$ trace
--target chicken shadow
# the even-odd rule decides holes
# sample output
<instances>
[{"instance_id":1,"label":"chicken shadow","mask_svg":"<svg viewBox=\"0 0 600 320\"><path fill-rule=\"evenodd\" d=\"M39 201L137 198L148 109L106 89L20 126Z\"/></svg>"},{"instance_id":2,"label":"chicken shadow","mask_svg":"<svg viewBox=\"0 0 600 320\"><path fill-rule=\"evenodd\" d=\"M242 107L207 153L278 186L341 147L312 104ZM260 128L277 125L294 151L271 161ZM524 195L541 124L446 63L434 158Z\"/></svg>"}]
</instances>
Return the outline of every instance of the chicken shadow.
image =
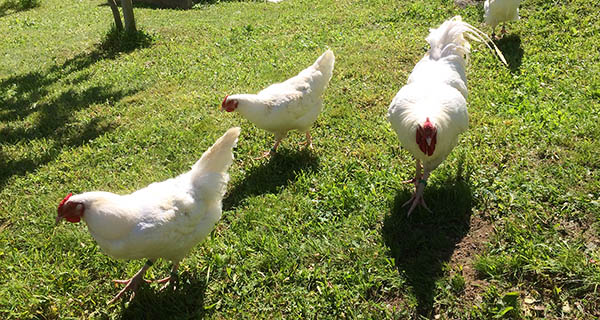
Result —
<instances>
[{"instance_id":1,"label":"chicken shadow","mask_svg":"<svg viewBox=\"0 0 600 320\"><path fill-rule=\"evenodd\" d=\"M84 122L78 121L72 115L78 111L98 103L114 103L134 93L138 90L123 90L114 85L88 85L87 83L93 72L84 70L99 61L114 58L120 53L122 48L113 46L115 40L108 37L90 53L82 53L59 65L55 65L43 71L35 71L6 78L0 81L0 120L4 125L0 130L0 187L4 186L7 180L16 175L24 175L53 160L66 148L79 146L115 128L115 124L104 117L96 117ZM6 152L14 146L34 140L45 140L47 145L35 152L29 152L25 155L16 155ZM56 83L62 83L58 89ZM37 114L31 121L32 114Z\"/></svg>"},{"instance_id":2,"label":"chicken shadow","mask_svg":"<svg viewBox=\"0 0 600 320\"><path fill-rule=\"evenodd\" d=\"M159 291L160 286L156 286L142 285L135 297L126 308L122 308L120 319L201 319L209 315L213 312L214 308L205 308L204 303L205 293L207 286L205 275L195 274L188 272L183 272L179 274L175 285L170 284L164 289ZM121 299L122 303L127 300Z\"/></svg>"},{"instance_id":3,"label":"chicken shadow","mask_svg":"<svg viewBox=\"0 0 600 320\"><path fill-rule=\"evenodd\" d=\"M430 213L422 209L415 209L411 216L407 217L407 207L401 207L411 196L411 191L405 189L398 192L394 200L390 214L385 217L382 232L384 241L389 248L400 274L405 276L417 300L417 314L428 318L432 318L433 306L437 280L444 275L444 265L450 260L457 245L467 234L470 228L470 218L472 211L472 195L468 180L461 178L462 166L460 166L457 176L437 185L433 184L427 186L424 196L430 208L434 212Z\"/></svg>"},{"instance_id":4,"label":"chicken shadow","mask_svg":"<svg viewBox=\"0 0 600 320\"><path fill-rule=\"evenodd\" d=\"M303 172L314 172L319 170L319 159L309 150L289 150L281 148L268 162L261 164L250 169L242 181L229 190L227 196L223 201L223 210L228 210L234 208L247 197L276 192L280 188L285 186L296 180L299 174Z\"/></svg>"},{"instance_id":5,"label":"chicken shadow","mask_svg":"<svg viewBox=\"0 0 600 320\"><path fill-rule=\"evenodd\" d=\"M506 35L500 39L495 41L496 45L503 54L506 59L509 68L513 73L518 71L522 63L522 59L524 54L524 50L521 46L521 40L519 35L515 34L509 34L511 35Z\"/></svg>"}]
</instances>

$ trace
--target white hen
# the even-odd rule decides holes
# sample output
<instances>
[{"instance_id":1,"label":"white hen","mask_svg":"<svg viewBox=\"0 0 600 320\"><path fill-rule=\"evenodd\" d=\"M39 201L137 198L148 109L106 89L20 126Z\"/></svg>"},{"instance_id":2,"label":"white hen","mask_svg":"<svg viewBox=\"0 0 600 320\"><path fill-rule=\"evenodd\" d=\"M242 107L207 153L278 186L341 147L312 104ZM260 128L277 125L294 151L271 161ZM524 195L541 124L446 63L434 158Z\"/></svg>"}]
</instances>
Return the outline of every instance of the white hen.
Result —
<instances>
[{"instance_id":1,"label":"white hen","mask_svg":"<svg viewBox=\"0 0 600 320\"><path fill-rule=\"evenodd\" d=\"M389 106L387 118L402 144L416 159L416 169L415 178L409 181L415 183L415 192L406 205L412 202L408 215L412 212L417 204L422 204L428 211L422 195L429 175L446 158L457 143L459 134L467 130L468 126L467 99L468 92L465 68L470 46L463 33L483 42L485 34L461 20L459 15L445 22L438 29L431 29L426 40L431 48L421 60L417 63L409 77L406 85L400 89ZM504 59L496 48L502 60Z\"/></svg>"},{"instance_id":2,"label":"white hen","mask_svg":"<svg viewBox=\"0 0 600 320\"><path fill-rule=\"evenodd\" d=\"M220 107L228 112L236 111L260 128L274 133L276 141L271 150L264 153L262 157L269 156L271 152L276 152L278 146L290 130L297 130L306 133L306 145L312 148L312 141L309 129L316 120L322 109L322 95L332 76L335 60L332 50L328 50L319 57L314 64L302 71L297 75L281 83L274 84L255 94L238 94L226 96Z\"/></svg>"},{"instance_id":3,"label":"white hen","mask_svg":"<svg viewBox=\"0 0 600 320\"><path fill-rule=\"evenodd\" d=\"M496 36L495 35L495 28L498 24L502 22L502 34L506 33L505 26L504 22L519 19L518 10L521 0L486 0L484 4L484 22L492 27L492 37Z\"/></svg>"},{"instance_id":4,"label":"white hen","mask_svg":"<svg viewBox=\"0 0 600 320\"><path fill-rule=\"evenodd\" d=\"M89 192L65 197L58 207L57 223L64 218L70 222L79 222L82 218L87 225L90 233L105 253L116 258L125 259L148 259L147 263L130 280L115 280L115 282L127 284L110 303L114 302L123 295L126 290L133 289L133 297L147 270L159 257L173 261L171 275L175 276L180 261L186 256L193 247L207 237L221 217L222 200L229 178L227 171L233 160L232 149L238 138L241 128L231 128L209 148L193 166L191 170L174 178L153 184L127 195L119 195L108 192ZM158 282L168 282L172 277L168 277Z\"/></svg>"}]
</instances>

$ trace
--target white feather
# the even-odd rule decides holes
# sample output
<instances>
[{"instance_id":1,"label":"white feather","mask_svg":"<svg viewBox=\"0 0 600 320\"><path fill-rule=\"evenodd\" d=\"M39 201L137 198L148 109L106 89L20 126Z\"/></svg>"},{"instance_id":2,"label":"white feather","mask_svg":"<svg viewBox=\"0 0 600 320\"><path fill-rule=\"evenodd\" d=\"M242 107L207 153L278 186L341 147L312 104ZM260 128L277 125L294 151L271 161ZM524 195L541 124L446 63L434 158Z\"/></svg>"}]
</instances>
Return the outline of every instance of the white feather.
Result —
<instances>
[{"instance_id":1,"label":"white feather","mask_svg":"<svg viewBox=\"0 0 600 320\"><path fill-rule=\"evenodd\" d=\"M483 38L480 31L463 21L457 16L445 22L438 29L431 29L429 35L426 39L430 45L430 49L414 68L408 79L407 84L399 90L389 107L387 117L403 146L416 158L422 161L424 169L428 171L434 170L448 155L457 143L459 134L466 131L468 127L467 99L468 95L466 73L465 69L469 52L470 45L465 36L479 40ZM421 151L416 141L416 131L418 126L424 124L428 117L437 130L437 141L435 150L431 156Z\"/></svg>"},{"instance_id":2,"label":"white feather","mask_svg":"<svg viewBox=\"0 0 600 320\"><path fill-rule=\"evenodd\" d=\"M521 0L486 0L484 4L484 19L485 23L489 25L494 29L499 23L507 21L517 20L519 19L518 10Z\"/></svg>"},{"instance_id":3,"label":"white feather","mask_svg":"<svg viewBox=\"0 0 600 320\"><path fill-rule=\"evenodd\" d=\"M231 128L206 151L190 171L168 180L152 184L131 194L122 195L106 192L89 192L73 196L68 200L83 203L85 210L82 218L86 223L91 234L103 251L116 258L131 259L146 258L150 259L163 258L178 262L197 244L205 239L212 230L221 216L221 203L229 177L227 171L233 160L232 149L236 142L240 132L240 128Z\"/></svg>"},{"instance_id":4,"label":"white feather","mask_svg":"<svg viewBox=\"0 0 600 320\"><path fill-rule=\"evenodd\" d=\"M307 131L316 120L322 109L322 95L331 78L335 60L332 50L328 50L317 59L314 64L305 69L295 76L283 82L274 84L255 94L239 94L228 96L227 101L234 99L238 101L237 111L244 117L254 123L257 127L274 133L277 139L285 137L288 131L292 130Z\"/></svg>"}]
</instances>

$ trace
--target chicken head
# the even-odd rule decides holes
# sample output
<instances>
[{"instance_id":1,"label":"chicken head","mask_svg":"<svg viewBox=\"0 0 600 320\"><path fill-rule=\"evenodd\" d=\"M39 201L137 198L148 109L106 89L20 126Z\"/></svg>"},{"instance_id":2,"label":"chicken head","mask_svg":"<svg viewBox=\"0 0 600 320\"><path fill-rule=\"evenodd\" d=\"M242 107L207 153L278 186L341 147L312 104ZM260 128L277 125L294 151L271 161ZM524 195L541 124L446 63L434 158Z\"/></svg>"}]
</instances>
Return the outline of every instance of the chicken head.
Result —
<instances>
[{"instance_id":1,"label":"chicken head","mask_svg":"<svg viewBox=\"0 0 600 320\"><path fill-rule=\"evenodd\" d=\"M58 214L56 221L57 225L63 218L70 222L75 223L80 221L84 211L84 207L82 203L72 201L68 201L72 194L73 193L69 193L60 203L57 210Z\"/></svg>"},{"instance_id":2,"label":"chicken head","mask_svg":"<svg viewBox=\"0 0 600 320\"><path fill-rule=\"evenodd\" d=\"M437 139L437 130L434 125L430 121L427 117L425 123L422 125L418 125L416 133L416 142L423 153L430 156L434 153Z\"/></svg>"},{"instance_id":3,"label":"chicken head","mask_svg":"<svg viewBox=\"0 0 600 320\"><path fill-rule=\"evenodd\" d=\"M238 106L238 101L233 99L228 99L229 96L227 95L224 99L221 106L221 110L224 110L228 112L233 112Z\"/></svg>"}]
</instances>

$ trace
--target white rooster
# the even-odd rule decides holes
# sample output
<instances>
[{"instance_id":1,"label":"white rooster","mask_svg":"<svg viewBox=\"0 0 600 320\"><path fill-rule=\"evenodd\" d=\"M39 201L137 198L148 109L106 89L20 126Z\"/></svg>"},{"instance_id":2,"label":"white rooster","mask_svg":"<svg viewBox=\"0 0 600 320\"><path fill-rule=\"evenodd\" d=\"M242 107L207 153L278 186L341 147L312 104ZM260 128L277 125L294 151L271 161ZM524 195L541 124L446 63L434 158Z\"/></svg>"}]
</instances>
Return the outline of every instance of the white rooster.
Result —
<instances>
[{"instance_id":1,"label":"white rooster","mask_svg":"<svg viewBox=\"0 0 600 320\"><path fill-rule=\"evenodd\" d=\"M191 170L174 178L153 184L127 195L119 195L107 192L88 192L76 195L69 195L62 200L58 207L57 224L63 219L75 223L83 219L87 225L90 233L105 253L119 259L148 259L147 263L129 280L113 280L126 285L109 303L113 303L128 290L133 290L132 299L147 270L159 257L173 261L171 275L157 282L170 282L171 276L175 276L180 262L190 251L196 245L207 237L221 217L222 200L229 178L227 171L233 160L232 150L240 133L240 128L231 128L209 148L193 166Z\"/></svg>"},{"instance_id":2,"label":"white rooster","mask_svg":"<svg viewBox=\"0 0 600 320\"><path fill-rule=\"evenodd\" d=\"M446 158L457 143L459 134L467 130L468 126L467 99L468 92L465 68L470 46L463 34L477 40L484 41L485 34L461 20L459 15L445 22L438 29L431 29L426 40L431 48L421 60L417 63L409 77L406 85L401 88L389 106L387 118L402 144L416 159L416 169L415 178L406 182L415 182L415 193L405 205L412 203L407 215L409 215L419 203L429 210L423 199L423 192L430 174ZM499 50L495 49L503 62L505 62Z\"/></svg>"},{"instance_id":3,"label":"white rooster","mask_svg":"<svg viewBox=\"0 0 600 320\"><path fill-rule=\"evenodd\" d=\"M492 37L495 37L495 28L498 24L502 22L502 28L501 33L504 34L506 33L505 26L505 21L517 20L519 19L518 10L521 0L486 0L484 4L484 22L492 27Z\"/></svg>"},{"instance_id":4,"label":"white rooster","mask_svg":"<svg viewBox=\"0 0 600 320\"><path fill-rule=\"evenodd\" d=\"M335 60L332 50L328 50L319 57L314 64L302 71L297 75L281 83L273 84L256 94L238 94L226 96L221 105L221 109L230 112L236 111L260 128L274 133L276 141L270 151L264 152L260 158L266 157L275 152L282 140L287 136L287 132L294 129L306 133L306 145L312 148L312 139L310 133L311 126L315 122L323 107L322 95L328 83L332 76Z\"/></svg>"}]
</instances>

